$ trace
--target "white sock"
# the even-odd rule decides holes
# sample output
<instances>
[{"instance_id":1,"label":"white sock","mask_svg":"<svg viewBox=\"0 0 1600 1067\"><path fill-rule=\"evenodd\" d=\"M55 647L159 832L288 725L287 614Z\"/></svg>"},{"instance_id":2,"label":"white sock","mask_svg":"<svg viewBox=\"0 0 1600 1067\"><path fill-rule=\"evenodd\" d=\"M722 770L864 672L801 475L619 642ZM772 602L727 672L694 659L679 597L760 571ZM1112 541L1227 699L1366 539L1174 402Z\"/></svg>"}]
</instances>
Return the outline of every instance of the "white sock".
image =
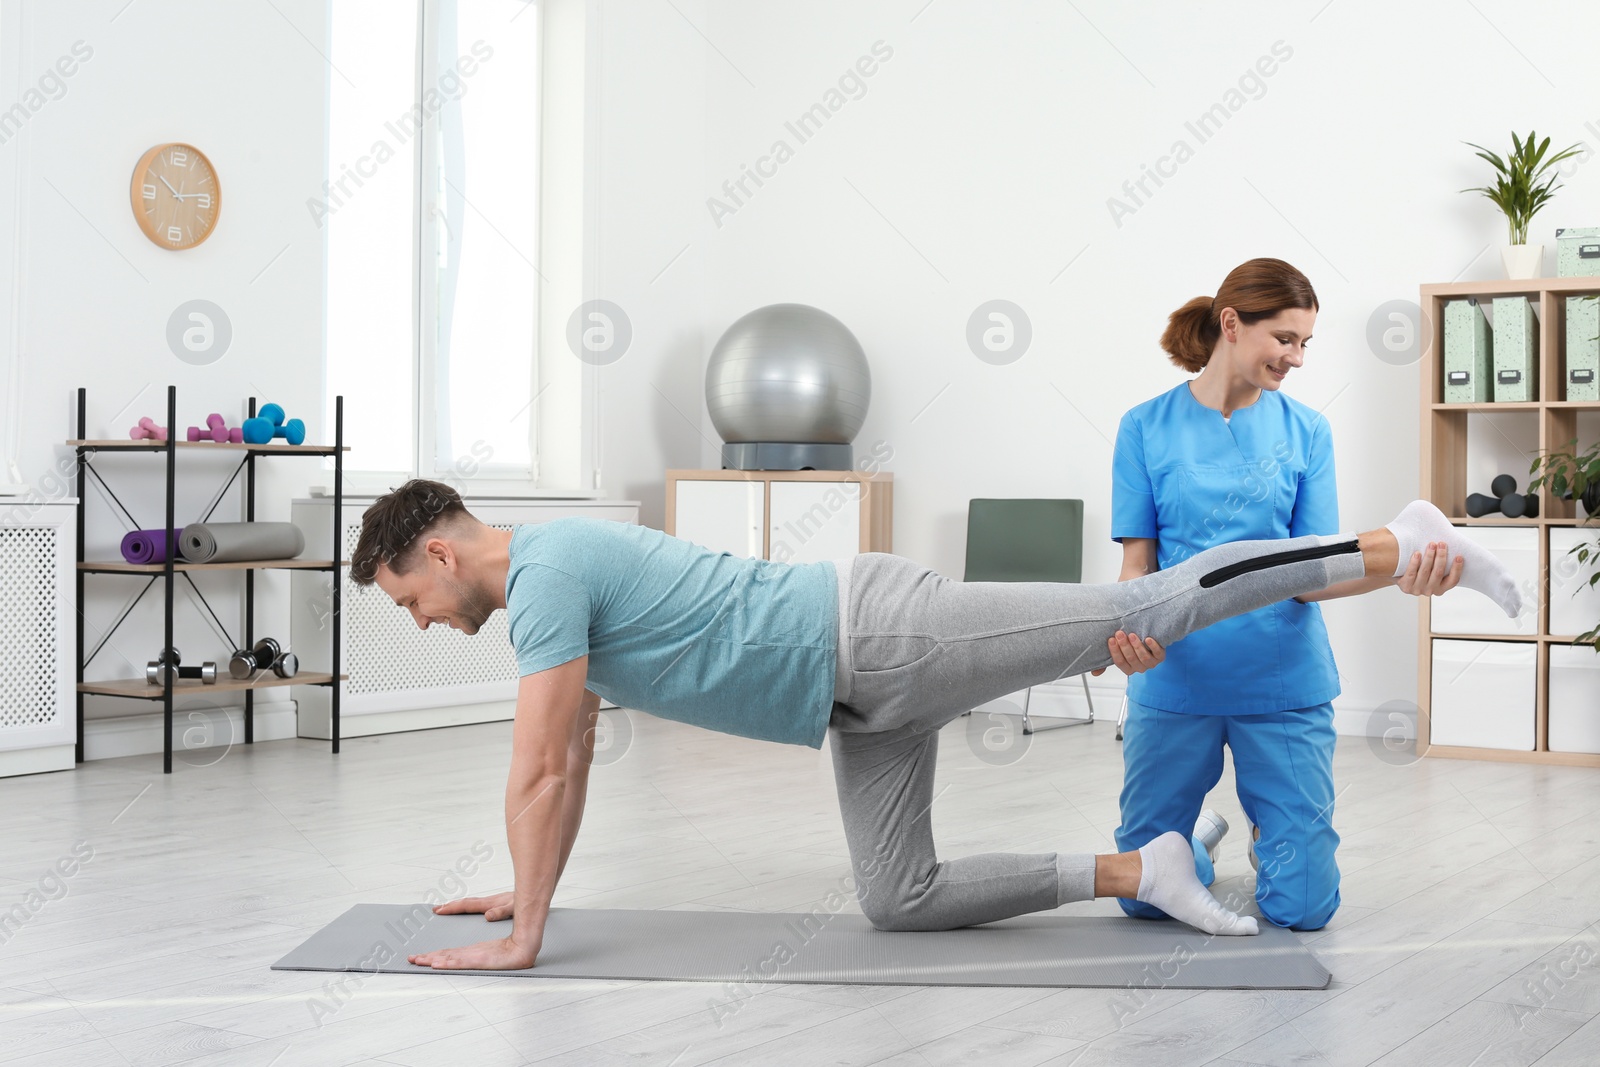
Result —
<instances>
[{"instance_id":1,"label":"white sock","mask_svg":"<svg viewBox=\"0 0 1600 1067\"><path fill-rule=\"evenodd\" d=\"M1142 872L1137 899L1161 909L1169 915L1208 933L1231 935L1254 935L1259 932L1255 917L1239 915L1223 907L1200 882L1195 871L1195 858L1189 840L1176 831L1167 831L1140 849Z\"/></svg>"},{"instance_id":2,"label":"white sock","mask_svg":"<svg viewBox=\"0 0 1600 1067\"><path fill-rule=\"evenodd\" d=\"M1429 542L1438 541L1448 543L1451 565L1458 554L1465 560L1459 585L1478 591L1491 598L1513 619L1518 615L1522 606L1522 597L1510 572L1492 553L1469 539L1434 505L1421 499L1412 501L1387 528L1395 535L1399 544L1399 559L1395 576L1403 575L1414 554L1421 553Z\"/></svg>"}]
</instances>

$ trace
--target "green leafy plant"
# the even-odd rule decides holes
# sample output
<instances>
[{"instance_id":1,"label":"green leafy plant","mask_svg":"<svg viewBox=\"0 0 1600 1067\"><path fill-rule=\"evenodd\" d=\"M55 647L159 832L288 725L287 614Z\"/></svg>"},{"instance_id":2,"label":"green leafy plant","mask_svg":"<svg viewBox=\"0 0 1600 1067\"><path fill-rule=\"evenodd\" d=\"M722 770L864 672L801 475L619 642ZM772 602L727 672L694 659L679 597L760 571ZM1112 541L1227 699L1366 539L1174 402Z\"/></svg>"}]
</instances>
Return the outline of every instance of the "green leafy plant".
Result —
<instances>
[{"instance_id":1,"label":"green leafy plant","mask_svg":"<svg viewBox=\"0 0 1600 1067\"><path fill-rule=\"evenodd\" d=\"M1583 525L1600 525L1600 441L1580 454L1573 451L1551 450L1535 459L1530 467L1530 474L1538 474L1529 482L1529 493L1535 492L1547 484L1554 497L1581 499L1588 516ZM1593 569L1586 582L1589 587L1600 585L1600 540L1593 544L1579 543L1568 550L1568 555L1575 556L1580 565L1588 564ZM1600 619L1596 625L1576 638L1575 643L1589 643L1600 654ZM1577 442L1574 438L1570 443L1575 447Z\"/></svg>"},{"instance_id":2,"label":"green leafy plant","mask_svg":"<svg viewBox=\"0 0 1600 1067\"><path fill-rule=\"evenodd\" d=\"M1461 192L1480 192L1493 201L1506 216L1509 226L1509 244L1526 245L1529 220L1550 200L1556 186L1557 175L1548 172L1559 162L1579 152L1577 144L1547 159L1550 137L1538 143L1532 130L1523 141L1512 131L1513 150L1504 160L1497 154L1471 142L1462 142L1478 150L1476 154L1494 167L1496 175L1493 185L1465 189Z\"/></svg>"}]
</instances>

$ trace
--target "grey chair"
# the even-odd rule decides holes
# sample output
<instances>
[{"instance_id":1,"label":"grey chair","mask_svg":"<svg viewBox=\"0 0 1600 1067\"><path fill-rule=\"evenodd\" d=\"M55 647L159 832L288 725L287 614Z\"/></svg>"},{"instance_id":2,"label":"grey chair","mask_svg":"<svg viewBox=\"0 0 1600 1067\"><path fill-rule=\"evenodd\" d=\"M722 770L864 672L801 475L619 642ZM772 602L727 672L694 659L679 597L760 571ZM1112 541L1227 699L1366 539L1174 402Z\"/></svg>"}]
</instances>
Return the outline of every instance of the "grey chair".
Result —
<instances>
[{"instance_id":1,"label":"grey chair","mask_svg":"<svg viewBox=\"0 0 1600 1067\"><path fill-rule=\"evenodd\" d=\"M976 498L969 501L964 582L1081 582L1082 558L1083 501L1075 499L1010 499ZM1087 718L1064 718L1036 729L1052 729L1093 723L1095 709L1085 673L1080 675L1089 709ZM1024 735L1036 732L1029 715L1031 685L1025 692L1022 721Z\"/></svg>"}]
</instances>

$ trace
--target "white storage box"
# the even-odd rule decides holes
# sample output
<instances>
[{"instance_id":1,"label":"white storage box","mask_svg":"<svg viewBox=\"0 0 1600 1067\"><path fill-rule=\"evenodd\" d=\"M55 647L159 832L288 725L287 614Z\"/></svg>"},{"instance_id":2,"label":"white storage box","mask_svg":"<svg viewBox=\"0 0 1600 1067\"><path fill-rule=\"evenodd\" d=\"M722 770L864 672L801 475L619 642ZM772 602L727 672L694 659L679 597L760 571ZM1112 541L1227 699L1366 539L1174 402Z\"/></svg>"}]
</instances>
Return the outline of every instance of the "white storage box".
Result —
<instances>
[{"instance_id":1,"label":"white storage box","mask_svg":"<svg viewBox=\"0 0 1600 1067\"><path fill-rule=\"evenodd\" d=\"M1431 599L1431 630L1436 633L1535 636L1538 619L1538 529L1534 527L1456 527L1458 533L1489 550L1511 571L1524 598L1523 612L1515 619L1510 619L1491 599L1476 591L1460 587Z\"/></svg>"},{"instance_id":2,"label":"white storage box","mask_svg":"<svg viewBox=\"0 0 1600 1067\"><path fill-rule=\"evenodd\" d=\"M1556 636L1574 637L1595 627L1600 621L1600 587L1588 586L1588 580L1600 566L1600 560L1591 553L1589 559L1581 563L1569 551L1575 544L1586 543L1592 548L1600 547L1600 530L1551 527L1550 532L1549 556L1550 570L1549 633Z\"/></svg>"},{"instance_id":3,"label":"white storage box","mask_svg":"<svg viewBox=\"0 0 1600 1067\"><path fill-rule=\"evenodd\" d=\"M1530 751L1534 750L1537 646L1531 642L1434 640L1433 649L1429 733L1430 744Z\"/></svg>"},{"instance_id":4,"label":"white storage box","mask_svg":"<svg viewBox=\"0 0 1600 1067\"><path fill-rule=\"evenodd\" d=\"M1549 650L1548 745L1550 751L1600 753L1600 655L1587 646L1552 645Z\"/></svg>"}]
</instances>

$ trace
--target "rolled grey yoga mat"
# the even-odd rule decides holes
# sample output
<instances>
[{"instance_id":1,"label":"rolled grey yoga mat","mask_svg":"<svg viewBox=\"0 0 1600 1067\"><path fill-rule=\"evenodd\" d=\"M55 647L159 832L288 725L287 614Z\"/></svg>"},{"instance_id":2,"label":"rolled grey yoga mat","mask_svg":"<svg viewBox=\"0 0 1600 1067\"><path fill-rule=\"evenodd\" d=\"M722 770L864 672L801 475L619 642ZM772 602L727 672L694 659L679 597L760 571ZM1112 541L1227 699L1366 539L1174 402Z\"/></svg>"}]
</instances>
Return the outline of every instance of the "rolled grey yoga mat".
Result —
<instances>
[{"instance_id":1,"label":"rolled grey yoga mat","mask_svg":"<svg viewBox=\"0 0 1600 1067\"><path fill-rule=\"evenodd\" d=\"M492 975L552 978L645 979L723 983L707 994L715 1001L730 995L736 1007L738 987L761 982L847 984L1153 988L1326 988L1332 977L1292 931L1266 924L1256 936L1213 936L1173 920L1028 915L954 931L895 933L873 930L863 916L820 908L799 914L551 908L536 967L514 971L437 971L408 964L407 954L467 945L509 934L512 920L486 923L481 915L433 915L427 905L358 904L272 965L272 969Z\"/></svg>"},{"instance_id":2,"label":"rolled grey yoga mat","mask_svg":"<svg viewBox=\"0 0 1600 1067\"><path fill-rule=\"evenodd\" d=\"M294 558L304 550L304 535L297 525L286 522L238 522L234 523L197 523L184 527L179 542L180 552L187 561L198 563L213 563Z\"/></svg>"}]
</instances>

